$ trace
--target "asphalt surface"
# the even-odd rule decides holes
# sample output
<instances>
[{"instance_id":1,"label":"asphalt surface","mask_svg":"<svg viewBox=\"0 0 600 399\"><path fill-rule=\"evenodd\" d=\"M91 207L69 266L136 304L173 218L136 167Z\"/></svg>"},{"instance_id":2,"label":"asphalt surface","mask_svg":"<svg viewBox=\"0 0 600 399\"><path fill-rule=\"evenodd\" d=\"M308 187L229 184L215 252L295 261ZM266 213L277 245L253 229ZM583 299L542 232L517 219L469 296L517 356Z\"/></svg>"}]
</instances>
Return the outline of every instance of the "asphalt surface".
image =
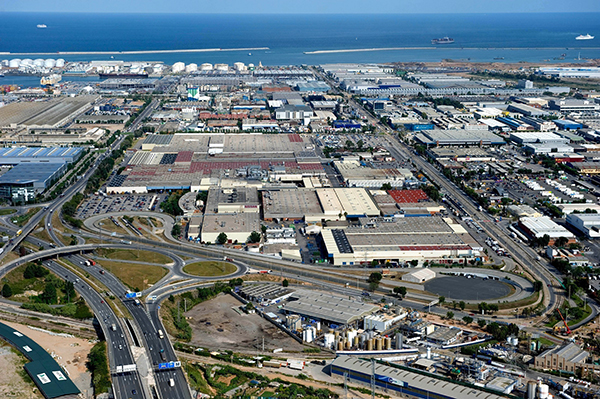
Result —
<instances>
[{"instance_id":1,"label":"asphalt surface","mask_svg":"<svg viewBox=\"0 0 600 399\"><path fill-rule=\"evenodd\" d=\"M493 299L501 298L507 296L510 292L510 287L505 283L495 280L485 280L478 278L467 279L466 277L450 276L441 276L425 283L425 289L430 292L453 299L460 300L469 300L486 301Z\"/></svg>"}]
</instances>

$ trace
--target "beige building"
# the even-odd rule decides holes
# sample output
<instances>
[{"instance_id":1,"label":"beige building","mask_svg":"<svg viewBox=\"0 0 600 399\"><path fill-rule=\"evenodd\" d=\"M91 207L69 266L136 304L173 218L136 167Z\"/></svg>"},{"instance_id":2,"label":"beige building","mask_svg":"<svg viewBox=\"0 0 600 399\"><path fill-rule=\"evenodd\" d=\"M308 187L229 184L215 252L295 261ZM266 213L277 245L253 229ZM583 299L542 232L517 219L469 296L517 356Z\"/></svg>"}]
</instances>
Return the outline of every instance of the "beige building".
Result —
<instances>
[{"instance_id":1,"label":"beige building","mask_svg":"<svg viewBox=\"0 0 600 399\"><path fill-rule=\"evenodd\" d=\"M586 366L585 363L589 356L589 353L581 349L577 344L571 342L565 345L552 348L535 357L535 367L539 369L548 369L574 372L579 368Z\"/></svg>"},{"instance_id":2,"label":"beige building","mask_svg":"<svg viewBox=\"0 0 600 399\"><path fill-rule=\"evenodd\" d=\"M215 243L220 233L226 233L229 243L243 243L247 241L251 233L255 231L260 233L260 221L258 213L243 213L239 214L217 214L205 215L201 231L201 240L206 243L208 242Z\"/></svg>"}]
</instances>

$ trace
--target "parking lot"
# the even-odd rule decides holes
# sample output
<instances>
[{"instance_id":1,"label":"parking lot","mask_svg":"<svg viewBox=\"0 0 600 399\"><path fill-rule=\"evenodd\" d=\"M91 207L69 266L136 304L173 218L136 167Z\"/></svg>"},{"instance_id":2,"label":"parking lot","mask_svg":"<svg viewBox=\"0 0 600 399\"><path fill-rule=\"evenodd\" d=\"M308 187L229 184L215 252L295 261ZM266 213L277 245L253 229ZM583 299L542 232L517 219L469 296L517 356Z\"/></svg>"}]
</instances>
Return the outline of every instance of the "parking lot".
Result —
<instances>
[{"instance_id":1,"label":"parking lot","mask_svg":"<svg viewBox=\"0 0 600 399\"><path fill-rule=\"evenodd\" d=\"M84 219L101 214L113 212L124 212L155 211L159 211L159 205L169 194L141 194L107 195L95 194L88 199L77 209L76 218Z\"/></svg>"}]
</instances>

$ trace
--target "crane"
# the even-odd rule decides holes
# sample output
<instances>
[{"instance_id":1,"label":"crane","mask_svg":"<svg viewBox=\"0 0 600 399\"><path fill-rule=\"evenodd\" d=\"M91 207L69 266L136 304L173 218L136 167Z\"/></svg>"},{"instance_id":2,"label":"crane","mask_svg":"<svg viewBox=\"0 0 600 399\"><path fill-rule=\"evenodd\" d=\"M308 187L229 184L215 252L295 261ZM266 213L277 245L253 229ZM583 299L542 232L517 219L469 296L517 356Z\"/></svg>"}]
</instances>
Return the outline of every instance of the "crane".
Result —
<instances>
[{"instance_id":1,"label":"crane","mask_svg":"<svg viewBox=\"0 0 600 399\"><path fill-rule=\"evenodd\" d=\"M565 319L559 309L557 308L556 310L558 313L563 322L565 327L565 331L568 336L571 332L572 332L569 327Z\"/></svg>"}]
</instances>

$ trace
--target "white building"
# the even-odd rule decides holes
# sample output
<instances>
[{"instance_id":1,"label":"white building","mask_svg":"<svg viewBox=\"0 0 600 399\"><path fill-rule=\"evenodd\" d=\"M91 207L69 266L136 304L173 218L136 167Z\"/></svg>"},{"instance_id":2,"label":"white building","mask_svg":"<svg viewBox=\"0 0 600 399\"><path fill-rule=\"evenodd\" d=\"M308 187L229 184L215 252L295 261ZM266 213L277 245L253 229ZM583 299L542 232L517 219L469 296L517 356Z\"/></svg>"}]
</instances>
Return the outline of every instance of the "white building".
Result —
<instances>
[{"instance_id":1,"label":"white building","mask_svg":"<svg viewBox=\"0 0 600 399\"><path fill-rule=\"evenodd\" d=\"M407 316L407 312L403 311L397 315L369 315L364 318L364 329L373 329L382 332L387 330L393 326L393 325Z\"/></svg>"},{"instance_id":2,"label":"white building","mask_svg":"<svg viewBox=\"0 0 600 399\"><path fill-rule=\"evenodd\" d=\"M520 219L519 224L531 237L540 238L547 234L552 239L563 237L570 239L574 239L574 235L566 229L553 221L547 216L534 218L530 217L524 217Z\"/></svg>"},{"instance_id":3,"label":"white building","mask_svg":"<svg viewBox=\"0 0 600 399\"><path fill-rule=\"evenodd\" d=\"M566 221L568 224L576 228L585 234L589 238L596 238L600 237L600 214L576 214L572 213L567 216Z\"/></svg>"},{"instance_id":4,"label":"white building","mask_svg":"<svg viewBox=\"0 0 600 399\"><path fill-rule=\"evenodd\" d=\"M415 283L422 283L432 279L436 277L436 272L430 269L426 268L415 270L406 274L402 276L402 280Z\"/></svg>"}]
</instances>

